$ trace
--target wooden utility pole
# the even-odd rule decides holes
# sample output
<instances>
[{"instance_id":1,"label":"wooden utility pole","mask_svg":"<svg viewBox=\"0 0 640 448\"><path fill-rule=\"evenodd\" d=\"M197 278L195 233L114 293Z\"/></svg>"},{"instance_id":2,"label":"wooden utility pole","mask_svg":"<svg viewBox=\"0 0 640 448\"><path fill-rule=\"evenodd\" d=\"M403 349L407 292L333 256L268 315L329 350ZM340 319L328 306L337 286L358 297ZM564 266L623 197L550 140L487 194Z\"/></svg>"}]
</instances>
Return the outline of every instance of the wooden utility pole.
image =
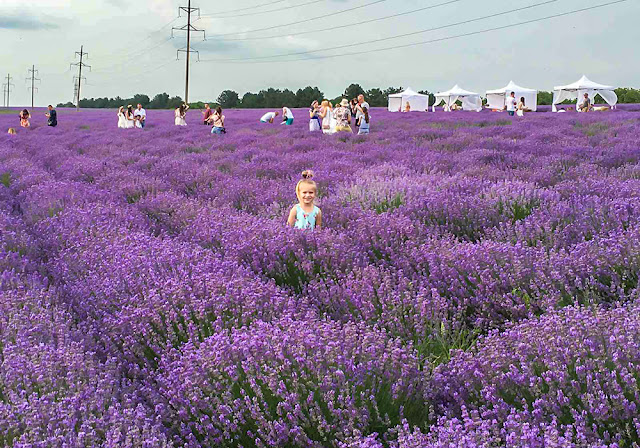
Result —
<instances>
[{"instance_id":1,"label":"wooden utility pole","mask_svg":"<svg viewBox=\"0 0 640 448\"><path fill-rule=\"evenodd\" d=\"M27 70L31 73L31 77L27 78L27 82L30 79L31 81L31 88L30 86L31 94L31 107L33 110L34 106L34 93L37 89L35 86L35 81L39 81L41 80L35 77L35 75L39 71L35 69L35 65L32 65L32 69Z\"/></svg>"},{"instance_id":2,"label":"wooden utility pole","mask_svg":"<svg viewBox=\"0 0 640 448\"><path fill-rule=\"evenodd\" d=\"M83 57L88 57L88 53L83 51L83 46L81 46L80 52L75 52L76 56L79 56L80 58L78 63L70 64L70 66L78 66L79 70L79 73L77 77L76 108L77 112L79 109L80 96L81 88L81 82L83 78L82 75L82 68L85 67L91 69L91 66L83 63Z\"/></svg>"},{"instance_id":3,"label":"wooden utility pole","mask_svg":"<svg viewBox=\"0 0 640 448\"><path fill-rule=\"evenodd\" d=\"M186 52L185 90L185 95L184 102L188 104L189 84L190 54L192 53L197 53L199 59L199 54L200 53L190 48L190 36L191 32L202 32L205 39L206 39L205 31L195 28L191 23L191 14L198 11L198 17L200 17L200 8L191 8L191 0L188 0L188 5L185 7L179 7L179 18L182 11L187 14L187 25L182 27L172 27L172 38L174 31L186 31L187 43L185 48L177 50L177 58L179 58L179 52Z\"/></svg>"}]
</instances>

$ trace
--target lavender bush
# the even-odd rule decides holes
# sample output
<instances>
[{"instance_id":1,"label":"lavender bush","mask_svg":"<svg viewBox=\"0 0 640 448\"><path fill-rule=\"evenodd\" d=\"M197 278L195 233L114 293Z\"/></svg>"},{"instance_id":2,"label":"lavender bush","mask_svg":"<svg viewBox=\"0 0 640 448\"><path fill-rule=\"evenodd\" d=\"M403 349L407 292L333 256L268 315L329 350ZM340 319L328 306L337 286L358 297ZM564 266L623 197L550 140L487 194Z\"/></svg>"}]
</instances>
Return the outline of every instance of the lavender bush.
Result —
<instances>
[{"instance_id":1,"label":"lavender bush","mask_svg":"<svg viewBox=\"0 0 640 448\"><path fill-rule=\"evenodd\" d=\"M211 135L196 110L188 112L188 127L174 127L172 111L150 111L146 129L118 130L115 111L59 111L59 127L47 128L42 110L33 111L32 128L0 136L0 447L335 447L345 448L490 447L630 447L639 443L638 274L640 270L640 149L637 143L640 121L633 107L612 112L587 114L539 112L511 118L499 113L395 114L373 109L370 136L310 134L301 109L292 127L257 123L263 111L226 110L227 135ZM302 232L284 226L288 210L296 202L294 187L302 169L315 170L324 224L322 231ZM16 126L14 115L2 115L0 129Z\"/></svg>"}]
</instances>

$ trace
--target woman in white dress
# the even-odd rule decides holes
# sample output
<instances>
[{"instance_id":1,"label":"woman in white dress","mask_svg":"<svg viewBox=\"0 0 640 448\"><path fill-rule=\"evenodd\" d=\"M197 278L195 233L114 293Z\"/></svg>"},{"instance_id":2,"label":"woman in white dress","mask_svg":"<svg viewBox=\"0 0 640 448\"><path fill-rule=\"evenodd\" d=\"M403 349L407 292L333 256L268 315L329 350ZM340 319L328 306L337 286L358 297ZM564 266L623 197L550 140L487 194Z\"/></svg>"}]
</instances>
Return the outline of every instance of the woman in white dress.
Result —
<instances>
[{"instance_id":1,"label":"woman in white dress","mask_svg":"<svg viewBox=\"0 0 640 448\"><path fill-rule=\"evenodd\" d=\"M182 104L179 108L175 109L175 125L178 126L186 126L187 124L185 119L187 110L190 108L187 104Z\"/></svg>"},{"instance_id":2,"label":"woman in white dress","mask_svg":"<svg viewBox=\"0 0 640 448\"><path fill-rule=\"evenodd\" d=\"M133 109L132 105L128 105L125 114L125 128L127 129L134 128L134 118Z\"/></svg>"},{"instance_id":3,"label":"woman in white dress","mask_svg":"<svg viewBox=\"0 0 640 448\"><path fill-rule=\"evenodd\" d=\"M334 124L333 129L331 128L332 120L335 122L335 118L334 120L331 106L328 100L322 100L319 116L320 116L322 120L322 132L326 134L330 134L335 132L335 123Z\"/></svg>"},{"instance_id":4,"label":"woman in white dress","mask_svg":"<svg viewBox=\"0 0 640 448\"><path fill-rule=\"evenodd\" d=\"M122 129L126 128L126 118L124 112L124 107L120 106L118 110L117 117L118 115L118 128Z\"/></svg>"}]
</instances>

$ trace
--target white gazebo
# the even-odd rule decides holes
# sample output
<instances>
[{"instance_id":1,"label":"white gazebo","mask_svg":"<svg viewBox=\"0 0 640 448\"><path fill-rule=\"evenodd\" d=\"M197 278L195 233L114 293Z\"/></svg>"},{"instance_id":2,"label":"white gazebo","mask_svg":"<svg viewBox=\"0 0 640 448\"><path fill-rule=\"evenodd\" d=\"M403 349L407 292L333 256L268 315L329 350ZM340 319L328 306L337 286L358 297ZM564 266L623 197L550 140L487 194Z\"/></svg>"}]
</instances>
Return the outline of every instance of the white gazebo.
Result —
<instances>
[{"instance_id":1,"label":"white gazebo","mask_svg":"<svg viewBox=\"0 0 640 448\"><path fill-rule=\"evenodd\" d=\"M523 96L525 100L525 107L532 111L537 111L537 90L518 86L512 81L510 81L507 86L500 89L486 91L487 107L493 109L503 109L506 103L506 97L514 91L517 102Z\"/></svg>"},{"instance_id":2,"label":"white gazebo","mask_svg":"<svg viewBox=\"0 0 640 448\"><path fill-rule=\"evenodd\" d=\"M407 101L410 105L410 111L418 111L425 112L428 108L429 96L414 91L410 88L408 88L402 92L388 95L388 111L393 112L404 111Z\"/></svg>"},{"instance_id":3,"label":"white gazebo","mask_svg":"<svg viewBox=\"0 0 640 448\"><path fill-rule=\"evenodd\" d=\"M592 101L596 95L600 95L613 109L617 102L617 96L614 90L616 87L599 84L592 81L583 75L579 80L571 84L563 86L558 86L554 87L554 91L552 107L552 112L557 112L556 105L566 100L577 100L576 106L581 103L584 93L588 93Z\"/></svg>"},{"instance_id":4,"label":"white gazebo","mask_svg":"<svg viewBox=\"0 0 640 448\"><path fill-rule=\"evenodd\" d=\"M451 90L435 93L436 100L433 106L433 111L435 111L435 107L443 101L445 102L444 111L450 111L452 106L457 100L461 100L463 110L482 111L482 101L479 94L462 89L456 84Z\"/></svg>"}]
</instances>

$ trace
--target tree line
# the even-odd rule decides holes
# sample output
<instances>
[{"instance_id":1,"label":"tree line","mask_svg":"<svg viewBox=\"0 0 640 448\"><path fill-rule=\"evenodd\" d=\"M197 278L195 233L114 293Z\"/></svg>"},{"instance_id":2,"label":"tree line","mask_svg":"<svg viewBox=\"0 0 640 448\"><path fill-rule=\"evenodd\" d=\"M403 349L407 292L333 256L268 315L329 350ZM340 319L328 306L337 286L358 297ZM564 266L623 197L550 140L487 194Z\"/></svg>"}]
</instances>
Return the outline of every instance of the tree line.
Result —
<instances>
[{"instance_id":1,"label":"tree line","mask_svg":"<svg viewBox=\"0 0 640 448\"><path fill-rule=\"evenodd\" d=\"M323 92L317 87L308 86L294 91L287 89L281 89L269 88L255 93L247 92L241 96L233 90L224 90L215 101L209 101L210 106L214 107L219 105L224 108L278 108L284 106L296 108L308 107L313 100L327 99L334 103L338 102L343 98L352 99L363 93L371 107L383 107L387 105L387 95L403 91L403 87L373 88L366 90L356 83L349 85L342 94L334 98L326 98ZM174 109L184 102L180 96L171 96L166 93L156 94L153 98L143 94L137 94L130 98L85 98L80 100L80 108L107 108L116 109L121 106L141 104L148 109ZM640 89L626 88L615 89L619 103L640 103ZM538 91L538 105L550 105L553 97L553 92ZM427 90L420 90L419 93L429 95L429 106L433 105L435 101L435 96ZM203 109L205 102L192 102L189 107L196 109ZM75 107L73 103L59 103L57 107ZM601 97L596 96L595 103L604 103Z\"/></svg>"}]
</instances>

